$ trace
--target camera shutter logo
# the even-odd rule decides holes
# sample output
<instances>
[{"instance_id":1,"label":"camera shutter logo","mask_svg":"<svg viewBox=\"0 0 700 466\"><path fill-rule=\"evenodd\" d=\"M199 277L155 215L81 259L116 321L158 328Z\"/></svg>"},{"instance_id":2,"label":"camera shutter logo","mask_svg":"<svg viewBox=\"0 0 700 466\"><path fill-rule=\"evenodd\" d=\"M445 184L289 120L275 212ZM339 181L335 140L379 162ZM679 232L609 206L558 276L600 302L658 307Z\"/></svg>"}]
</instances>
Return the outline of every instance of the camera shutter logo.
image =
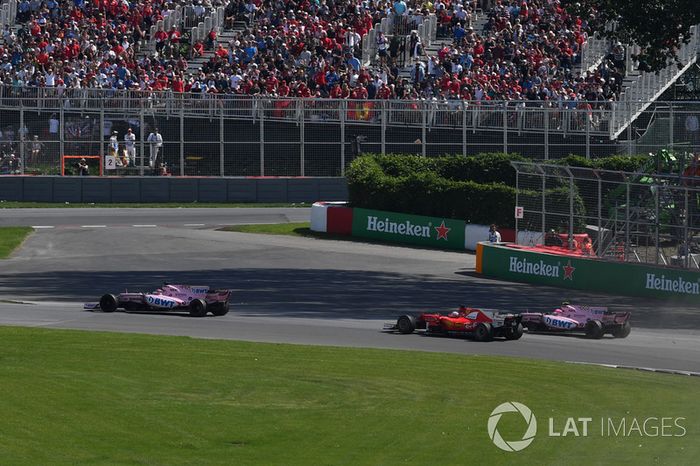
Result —
<instances>
[{"instance_id":1,"label":"camera shutter logo","mask_svg":"<svg viewBox=\"0 0 700 466\"><path fill-rule=\"evenodd\" d=\"M513 401L503 403L495 408L490 415L487 426L489 437L497 447L505 451L512 452L521 451L531 444L537 432L537 424L536 417L528 407L518 402ZM497 430L497 426L503 413L517 412L522 415L527 424L527 428L521 440L511 441L505 441Z\"/></svg>"}]
</instances>

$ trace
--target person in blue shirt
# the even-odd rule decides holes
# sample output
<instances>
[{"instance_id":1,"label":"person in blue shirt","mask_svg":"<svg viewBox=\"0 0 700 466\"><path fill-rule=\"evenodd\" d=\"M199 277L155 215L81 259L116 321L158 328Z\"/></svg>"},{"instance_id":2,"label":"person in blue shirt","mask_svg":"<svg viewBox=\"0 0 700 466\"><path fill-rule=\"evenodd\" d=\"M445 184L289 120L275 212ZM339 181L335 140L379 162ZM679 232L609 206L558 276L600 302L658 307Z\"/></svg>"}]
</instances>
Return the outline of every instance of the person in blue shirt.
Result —
<instances>
[{"instance_id":1,"label":"person in blue shirt","mask_svg":"<svg viewBox=\"0 0 700 466\"><path fill-rule=\"evenodd\" d=\"M464 28L461 23L458 23L456 27L454 29L454 39L456 43L459 43L463 39L466 34L466 30Z\"/></svg>"},{"instance_id":2,"label":"person in blue shirt","mask_svg":"<svg viewBox=\"0 0 700 466\"><path fill-rule=\"evenodd\" d=\"M407 12L407 7L406 3L402 0L397 0L393 5L394 10L397 15L403 15Z\"/></svg>"},{"instance_id":3,"label":"person in blue shirt","mask_svg":"<svg viewBox=\"0 0 700 466\"><path fill-rule=\"evenodd\" d=\"M346 55L346 63L353 68L354 71L359 72L361 65L360 60L355 57L352 54L348 53Z\"/></svg>"}]
</instances>

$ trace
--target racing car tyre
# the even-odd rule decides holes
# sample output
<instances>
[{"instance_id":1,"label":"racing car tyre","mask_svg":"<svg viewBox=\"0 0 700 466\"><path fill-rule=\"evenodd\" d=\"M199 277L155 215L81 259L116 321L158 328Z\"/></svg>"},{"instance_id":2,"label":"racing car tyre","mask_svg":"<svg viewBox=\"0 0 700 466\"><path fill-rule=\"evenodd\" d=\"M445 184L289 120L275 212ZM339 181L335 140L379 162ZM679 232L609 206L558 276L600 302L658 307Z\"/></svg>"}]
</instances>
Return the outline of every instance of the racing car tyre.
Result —
<instances>
[{"instance_id":1,"label":"racing car tyre","mask_svg":"<svg viewBox=\"0 0 700 466\"><path fill-rule=\"evenodd\" d=\"M604 333L604 328L602 322L598 320L592 320L587 323L585 327L585 334L587 338L594 339L599 339L603 337Z\"/></svg>"},{"instance_id":2,"label":"racing car tyre","mask_svg":"<svg viewBox=\"0 0 700 466\"><path fill-rule=\"evenodd\" d=\"M229 311L229 304L230 303L227 302L223 303L218 303L214 305L211 306L211 311L214 316L221 316L226 315Z\"/></svg>"},{"instance_id":3,"label":"racing car tyre","mask_svg":"<svg viewBox=\"0 0 700 466\"><path fill-rule=\"evenodd\" d=\"M479 323L474 331L474 337L476 341L482 341L480 342L489 341L492 339L492 328L491 324L487 323Z\"/></svg>"},{"instance_id":4,"label":"racing car tyre","mask_svg":"<svg viewBox=\"0 0 700 466\"><path fill-rule=\"evenodd\" d=\"M620 326L615 328L612 332L612 335L616 338L625 338L630 335L631 330L631 326L630 322L626 322Z\"/></svg>"},{"instance_id":5,"label":"racing car tyre","mask_svg":"<svg viewBox=\"0 0 700 466\"><path fill-rule=\"evenodd\" d=\"M206 316L207 311L207 307L206 302L201 299L193 299L190 304L190 315L194 317L202 317Z\"/></svg>"},{"instance_id":6,"label":"racing car tyre","mask_svg":"<svg viewBox=\"0 0 700 466\"><path fill-rule=\"evenodd\" d=\"M118 305L117 299L114 295L110 294L106 294L101 297L99 304L100 308L103 312L113 312L117 309Z\"/></svg>"},{"instance_id":7,"label":"racing car tyre","mask_svg":"<svg viewBox=\"0 0 700 466\"><path fill-rule=\"evenodd\" d=\"M516 327L511 327L505 330L505 336L506 340L516 340L520 339L523 335L523 328L522 324L519 323Z\"/></svg>"},{"instance_id":8,"label":"racing car tyre","mask_svg":"<svg viewBox=\"0 0 700 466\"><path fill-rule=\"evenodd\" d=\"M398 331L402 334L408 334L413 333L416 327L416 322L414 317L409 315L402 315L397 321L397 327Z\"/></svg>"}]
</instances>

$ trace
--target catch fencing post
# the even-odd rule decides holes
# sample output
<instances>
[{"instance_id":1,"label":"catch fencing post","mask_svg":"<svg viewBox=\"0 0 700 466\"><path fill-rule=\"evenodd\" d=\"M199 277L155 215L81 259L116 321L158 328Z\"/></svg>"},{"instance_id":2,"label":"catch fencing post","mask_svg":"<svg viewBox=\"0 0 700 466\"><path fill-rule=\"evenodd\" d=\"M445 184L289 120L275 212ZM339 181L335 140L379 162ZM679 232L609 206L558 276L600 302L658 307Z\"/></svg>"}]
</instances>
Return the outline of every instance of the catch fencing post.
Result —
<instances>
[{"instance_id":1,"label":"catch fencing post","mask_svg":"<svg viewBox=\"0 0 700 466\"><path fill-rule=\"evenodd\" d=\"M340 132L340 137L341 143L340 148L341 166L340 175L345 177L345 162L346 164L345 155L345 143L346 139L345 132L345 100L340 101L338 106L339 110Z\"/></svg>"},{"instance_id":2,"label":"catch fencing post","mask_svg":"<svg viewBox=\"0 0 700 466\"><path fill-rule=\"evenodd\" d=\"M427 121L428 113L426 107L424 107L428 104L424 103L422 106L422 135L421 144L422 156L424 157L426 156L427 134Z\"/></svg>"},{"instance_id":3,"label":"catch fencing post","mask_svg":"<svg viewBox=\"0 0 700 466\"><path fill-rule=\"evenodd\" d=\"M689 233L688 228L689 199L689 191L687 187L683 190L685 191L684 196L684 209L685 213L684 220L684 239L685 253L684 266L689 269L690 266L690 261L691 253L688 240Z\"/></svg>"},{"instance_id":4,"label":"catch fencing post","mask_svg":"<svg viewBox=\"0 0 700 466\"><path fill-rule=\"evenodd\" d=\"M588 111L586 111L585 115L584 115L586 123L585 128L585 145L586 159L590 159L590 120Z\"/></svg>"},{"instance_id":5,"label":"catch fencing post","mask_svg":"<svg viewBox=\"0 0 700 466\"><path fill-rule=\"evenodd\" d=\"M551 108L545 108L544 115L544 159L547 160L549 159L549 122L550 118Z\"/></svg>"},{"instance_id":6,"label":"catch fencing post","mask_svg":"<svg viewBox=\"0 0 700 466\"><path fill-rule=\"evenodd\" d=\"M568 167L563 167L569 176L569 231L568 246L569 250L573 250L574 234L574 181L572 173Z\"/></svg>"},{"instance_id":7,"label":"catch fencing post","mask_svg":"<svg viewBox=\"0 0 700 466\"><path fill-rule=\"evenodd\" d=\"M19 160L20 160L20 172L23 176L25 172L26 161L25 156L25 145L28 141L29 133L24 131L25 126L24 119L24 106L20 105L19 111L20 119L19 133L20 137Z\"/></svg>"},{"instance_id":8,"label":"catch fencing post","mask_svg":"<svg viewBox=\"0 0 700 466\"><path fill-rule=\"evenodd\" d=\"M299 106L300 124L300 176L305 176L305 171L304 167L305 161L305 155L304 151L305 141L305 117L304 100L301 98L298 102Z\"/></svg>"},{"instance_id":9,"label":"catch fencing post","mask_svg":"<svg viewBox=\"0 0 700 466\"><path fill-rule=\"evenodd\" d=\"M100 99L100 116L99 120L100 124L98 139L99 137L99 148L98 153L104 164L104 129L105 125L104 104L104 99ZM63 109L63 105L61 105L61 114L60 119L61 123L60 138L60 153L62 157L64 154L64 136L65 126Z\"/></svg>"},{"instance_id":10,"label":"catch fencing post","mask_svg":"<svg viewBox=\"0 0 700 466\"><path fill-rule=\"evenodd\" d=\"M540 166L539 168L542 174L542 183L541 187L542 195L542 237L544 241L546 230L546 173Z\"/></svg>"},{"instance_id":11,"label":"catch fencing post","mask_svg":"<svg viewBox=\"0 0 700 466\"><path fill-rule=\"evenodd\" d=\"M513 166L516 170L516 187L515 185L516 193L516 197L515 204L516 208L520 205L519 202L519 181L520 171L517 166ZM518 228L519 224L518 220L519 220L517 215L515 215L515 239L514 243L518 245Z\"/></svg>"},{"instance_id":12,"label":"catch fencing post","mask_svg":"<svg viewBox=\"0 0 700 466\"><path fill-rule=\"evenodd\" d=\"M669 106L669 145L670 151L673 151L674 147L674 112L673 103L671 102Z\"/></svg>"},{"instance_id":13,"label":"catch fencing post","mask_svg":"<svg viewBox=\"0 0 700 466\"><path fill-rule=\"evenodd\" d=\"M260 134L259 132L260 146L260 176L265 176L265 148L264 150L265 143L265 139L264 134L265 136L264 123L264 111L262 108L258 110L259 114L259 128Z\"/></svg>"},{"instance_id":14,"label":"catch fencing post","mask_svg":"<svg viewBox=\"0 0 700 466\"><path fill-rule=\"evenodd\" d=\"M225 172L224 159L225 154L224 133L224 116L223 101L220 107L220 168L220 176L223 177L225 176Z\"/></svg>"},{"instance_id":15,"label":"catch fencing post","mask_svg":"<svg viewBox=\"0 0 700 466\"><path fill-rule=\"evenodd\" d=\"M659 200L660 186L658 185L653 185L656 189L655 196L655 242L656 250L655 259L655 263L658 264L659 260L659 226L660 228L659 215L660 208L659 204L660 198ZM628 185L628 204L629 202L629 183Z\"/></svg>"},{"instance_id":16,"label":"catch fencing post","mask_svg":"<svg viewBox=\"0 0 700 466\"><path fill-rule=\"evenodd\" d=\"M507 103L503 101L503 151L506 155L508 152L508 137L507 110Z\"/></svg>"},{"instance_id":17,"label":"catch fencing post","mask_svg":"<svg viewBox=\"0 0 700 466\"><path fill-rule=\"evenodd\" d=\"M181 105L180 110L180 129L179 133L180 145L179 143L180 151L179 155L180 163L180 176L184 176L185 173L184 168L185 159L184 152L184 105Z\"/></svg>"},{"instance_id":18,"label":"catch fencing post","mask_svg":"<svg viewBox=\"0 0 700 466\"><path fill-rule=\"evenodd\" d=\"M139 171L139 176L144 176L145 150L144 140L145 132L144 109L142 105L139 114L139 152L140 156ZM136 160L133 162L136 163Z\"/></svg>"},{"instance_id":19,"label":"catch fencing post","mask_svg":"<svg viewBox=\"0 0 700 466\"><path fill-rule=\"evenodd\" d=\"M462 155L465 156L467 155L467 111L466 107L467 105L466 101L461 101L462 119ZM517 244L517 237L516 242ZM516 230L517 233L517 227Z\"/></svg>"},{"instance_id":20,"label":"catch fencing post","mask_svg":"<svg viewBox=\"0 0 700 466\"><path fill-rule=\"evenodd\" d=\"M629 245L630 231L630 187L629 178L627 175L626 180L626 189L625 222L625 244L623 252L623 257L626 262L627 259L627 252ZM658 231L658 216L657 218L657 233ZM658 248L657 250L657 263L658 261ZM658 208L657 210L657 216L658 214ZM657 249L658 247L658 241L657 243Z\"/></svg>"},{"instance_id":21,"label":"catch fencing post","mask_svg":"<svg viewBox=\"0 0 700 466\"><path fill-rule=\"evenodd\" d=\"M386 155L386 140L387 118L387 111L386 107L387 101L383 99L382 103L381 114L381 151L382 155Z\"/></svg>"}]
</instances>

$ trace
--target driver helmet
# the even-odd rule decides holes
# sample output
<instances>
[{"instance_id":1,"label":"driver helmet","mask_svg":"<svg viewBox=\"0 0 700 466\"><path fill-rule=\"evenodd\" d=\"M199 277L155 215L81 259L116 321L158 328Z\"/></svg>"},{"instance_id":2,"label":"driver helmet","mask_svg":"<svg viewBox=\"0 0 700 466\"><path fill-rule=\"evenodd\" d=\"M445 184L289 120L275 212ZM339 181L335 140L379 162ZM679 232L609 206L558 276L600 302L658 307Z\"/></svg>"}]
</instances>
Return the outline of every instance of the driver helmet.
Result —
<instances>
[{"instance_id":1,"label":"driver helmet","mask_svg":"<svg viewBox=\"0 0 700 466\"><path fill-rule=\"evenodd\" d=\"M460 315L458 311L454 311L450 313L450 317L459 317L459 315Z\"/></svg>"}]
</instances>

